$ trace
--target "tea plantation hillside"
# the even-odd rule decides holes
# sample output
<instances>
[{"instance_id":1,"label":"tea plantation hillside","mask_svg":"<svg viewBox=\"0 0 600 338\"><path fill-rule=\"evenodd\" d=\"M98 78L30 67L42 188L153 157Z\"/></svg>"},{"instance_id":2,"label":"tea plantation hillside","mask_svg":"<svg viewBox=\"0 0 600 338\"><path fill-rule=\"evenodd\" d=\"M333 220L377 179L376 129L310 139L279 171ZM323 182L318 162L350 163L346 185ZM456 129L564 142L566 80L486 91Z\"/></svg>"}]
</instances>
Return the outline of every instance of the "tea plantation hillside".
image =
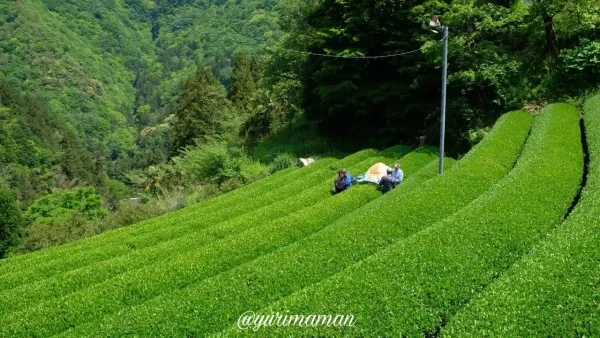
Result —
<instances>
[{"instance_id":1,"label":"tea plantation hillside","mask_svg":"<svg viewBox=\"0 0 600 338\"><path fill-rule=\"evenodd\" d=\"M587 102L584 109L584 117L590 160L587 182L580 201L570 216L562 226L546 238L527 255L453 318L442 333L449 337L475 337L501 335L508 336L563 336L594 337L600 335L600 312L598 308L600 301L600 277L598 268L600 260L600 156L600 96L596 96Z\"/></svg>"},{"instance_id":2,"label":"tea plantation hillside","mask_svg":"<svg viewBox=\"0 0 600 338\"><path fill-rule=\"evenodd\" d=\"M382 150L366 149L342 159L324 158L304 168L288 168L257 182L186 209L83 240L0 261L0 337L225 337L255 335L264 337L313 336L349 337L394 336L413 337L598 336L598 237L596 224L599 218L597 197L600 95L585 104L583 125L577 107L565 104L551 104L535 116L518 110L503 115L482 141L460 160L445 159L446 172L439 176L437 148L397 146ZM337 170L344 167L357 176L376 162L401 163L406 180L384 196L371 184L357 184L343 193L332 195L330 189ZM240 329L238 318L248 311L266 315L276 313L300 315L346 314L354 316L354 326L297 325L257 322Z\"/></svg>"}]
</instances>

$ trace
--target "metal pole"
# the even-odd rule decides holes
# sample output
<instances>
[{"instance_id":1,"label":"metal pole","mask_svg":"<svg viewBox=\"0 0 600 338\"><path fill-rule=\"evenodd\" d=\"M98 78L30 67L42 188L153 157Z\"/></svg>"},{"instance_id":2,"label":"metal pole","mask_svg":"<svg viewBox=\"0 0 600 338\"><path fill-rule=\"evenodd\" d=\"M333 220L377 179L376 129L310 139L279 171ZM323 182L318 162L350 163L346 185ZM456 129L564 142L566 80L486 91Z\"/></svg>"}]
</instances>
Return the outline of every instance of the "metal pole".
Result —
<instances>
[{"instance_id":1,"label":"metal pole","mask_svg":"<svg viewBox=\"0 0 600 338\"><path fill-rule=\"evenodd\" d=\"M439 174L443 174L444 149L445 141L445 130L446 108L447 67L448 47L448 27L444 25L443 30L443 36L444 44L443 49L442 90L441 113L440 138Z\"/></svg>"}]
</instances>

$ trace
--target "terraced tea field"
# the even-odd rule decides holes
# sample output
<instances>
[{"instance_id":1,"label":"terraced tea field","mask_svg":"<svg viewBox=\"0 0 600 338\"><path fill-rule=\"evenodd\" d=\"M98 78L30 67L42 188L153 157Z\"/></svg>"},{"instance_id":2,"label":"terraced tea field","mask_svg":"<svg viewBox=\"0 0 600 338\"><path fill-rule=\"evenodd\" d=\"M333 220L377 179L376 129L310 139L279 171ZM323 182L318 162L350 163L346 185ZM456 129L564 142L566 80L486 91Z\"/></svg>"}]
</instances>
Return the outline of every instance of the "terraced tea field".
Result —
<instances>
[{"instance_id":1,"label":"terraced tea field","mask_svg":"<svg viewBox=\"0 0 600 338\"><path fill-rule=\"evenodd\" d=\"M435 337L531 337L600 335L600 276L597 270L600 262L599 202L600 96L586 103L581 124L579 110L565 103L547 106L536 117L518 110L503 115L484 139L460 160L445 159L445 174L437 175L437 149L397 146L383 150L367 149L342 159L324 158L305 168L287 169L235 191L182 210L84 240L0 261L0 337L153 337L258 336ZM376 162L401 162L406 181L384 196L372 185L357 184L341 194L330 195L331 183L340 167L358 175ZM284 313L301 315L344 314L354 315L354 326L300 325L254 325L240 330L238 318L249 310L259 314Z\"/></svg>"}]
</instances>

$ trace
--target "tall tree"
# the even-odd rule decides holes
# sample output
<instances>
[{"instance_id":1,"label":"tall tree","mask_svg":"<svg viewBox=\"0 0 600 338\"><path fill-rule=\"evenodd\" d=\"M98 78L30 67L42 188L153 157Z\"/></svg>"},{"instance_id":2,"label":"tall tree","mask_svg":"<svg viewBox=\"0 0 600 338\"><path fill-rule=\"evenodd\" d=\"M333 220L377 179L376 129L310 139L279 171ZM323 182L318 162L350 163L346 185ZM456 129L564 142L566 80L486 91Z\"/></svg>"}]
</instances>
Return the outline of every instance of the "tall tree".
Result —
<instances>
[{"instance_id":1,"label":"tall tree","mask_svg":"<svg viewBox=\"0 0 600 338\"><path fill-rule=\"evenodd\" d=\"M255 77L252 72L250 59L242 52L240 52L235 55L235 63L231 79L231 87L229 93L229 99L239 108L246 109L250 106L250 102L256 90Z\"/></svg>"},{"instance_id":2,"label":"tall tree","mask_svg":"<svg viewBox=\"0 0 600 338\"><path fill-rule=\"evenodd\" d=\"M258 56L252 56L250 60L250 69L251 73L255 86L257 90L260 88L261 84L263 70Z\"/></svg>"},{"instance_id":3,"label":"tall tree","mask_svg":"<svg viewBox=\"0 0 600 338\"><path fill-rule=\"evenodd\" d=\"M308 117L316 121L329 132L363 142L372 140L376 142L400 134L414 139L423 131L423 118L436 108L432 104L437 96L436 92L415 90L412 86L416 78L417 65L424 59L423 55L416 53L404 57L373 59L353 59L313 56L308 58L304 71L305 94L304 99ZM346 1L326 0L307 19L308 24L321 38L309 46L310 52L334 54L341 56L364 56L393 54L415 49L421 47L415 33L421 26L409 20L410 10L418 1L384 1L350 0ZM413 100L418 96L420 100Z\"/></svg>"},{"instance_id":4,"label":"tall tree","mask_svg":"<svg viewBox=\"0 0 600 338\"><path fill-rule=\"evenodd\" d=\"M180 97L179 105L176 112L176 118L173 128L173 144L172 151L177 152L186 146L194 144L195 139L202 138L213 138L221 135L225 127L225 120L228 118L227 114L230 109L230 102L228 101L225 89L212 73L209 68L199 68L197 72L187 80Z\"/></svg>"},{"instance_id":5,"label":"tall tree","mask_svg":"<svg viewBox=\"0 0 600 338\"><path fill-rule=\"evenodd\" d=\"M24 222L15 197L9 189L0 182L0 258L4 257L10 248L18 243Z\"/></svg>"},{"instance_id":6,"label":"tall tree","mask_svg":"<svg viewBox=\"0 0 600 338\"><path fill-rule=\"evenodd\" d=\"M437 14L450 29L447 131L447 144L453 154L468 150L471 131L490 125L501 114L508 110L522 108L524 102L555 98L556 94L564 95L572 88L590 88L590 83L585 81L584 71L593 72L597 69L596 61L600 56L600 45L593 42L598 36L598 2L593 0L562 1L558 0L452 0L386 0L374 2L365 0L324 0L303 19L308 27L293 24L289 40L308 41L305 48L309 52L339 56L355 56L396 54L424 47L422 52L394 57L370 59L356 59L309 56L300 72L304 90L305 115L330 132L364 143L373 139L389 144L400 142L413 143L420 135L427 135L428 142L437 143L439 126L441 43L431 32L421 29L421 24ZM565 86L565 76L561 76L561 67L567 69L576 86ZM298 35L297 27L308 33Z\"/></svg>"}]
</instances>

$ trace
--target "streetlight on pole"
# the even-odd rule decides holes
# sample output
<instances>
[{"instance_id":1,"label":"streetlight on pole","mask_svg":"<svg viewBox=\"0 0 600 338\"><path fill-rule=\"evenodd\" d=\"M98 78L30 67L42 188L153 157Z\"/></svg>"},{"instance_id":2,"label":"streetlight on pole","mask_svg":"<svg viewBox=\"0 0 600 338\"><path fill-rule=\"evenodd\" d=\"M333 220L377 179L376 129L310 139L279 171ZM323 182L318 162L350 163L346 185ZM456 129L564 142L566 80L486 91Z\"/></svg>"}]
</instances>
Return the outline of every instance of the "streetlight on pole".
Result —
<instances>
[{"instance_id":1,"label":"streetlight on pole","mask_svg":"<svg viewBox=\"0 0 600 338\"><path fill-rule=\"evenodd\" d=\"M444 148L445 144L445 129L446 107L447 69L448 45L448 26L441 25L438 16L433 16L428 25L423 25L425 29L428 29L437 34L443 34L443 43L444 41L443 50L442 73L442 88L441 111L440 140L439 174L443 173Z\"/></svg>"}]
</instances>

